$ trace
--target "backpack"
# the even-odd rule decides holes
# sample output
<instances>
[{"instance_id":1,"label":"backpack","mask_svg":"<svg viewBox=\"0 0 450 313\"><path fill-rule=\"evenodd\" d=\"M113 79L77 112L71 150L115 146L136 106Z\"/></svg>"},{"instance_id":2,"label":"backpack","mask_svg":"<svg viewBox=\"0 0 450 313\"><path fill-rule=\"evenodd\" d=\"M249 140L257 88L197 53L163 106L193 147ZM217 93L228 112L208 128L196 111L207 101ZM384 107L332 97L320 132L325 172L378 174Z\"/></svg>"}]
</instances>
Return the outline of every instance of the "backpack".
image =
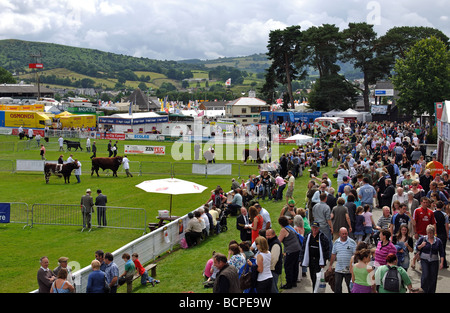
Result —
<instances>
[{"instance_id":1,"label":"backpack","mask_svg":"<svg viewBox=\"0 0 450 313\"><path fill-rule=\"evenodd\" d=\"M216 208L221 208L222 204L222 199L220 195L219 193L219 195L215 195L214 198L214 204Z\"/></svg>"},{"instance_id":2,"label":"backpack","mask_svg":"<svg viewBox=\"0 0 450 313\"><path fill-rule=\"evenodd\" d=\"M402 280L400 274L395 266L391 267L387 264L388 270L386 273L383 278L383 288L388 291L395 292L400 292L400 288L402 283Z\"/></svg>"}]
</instances>

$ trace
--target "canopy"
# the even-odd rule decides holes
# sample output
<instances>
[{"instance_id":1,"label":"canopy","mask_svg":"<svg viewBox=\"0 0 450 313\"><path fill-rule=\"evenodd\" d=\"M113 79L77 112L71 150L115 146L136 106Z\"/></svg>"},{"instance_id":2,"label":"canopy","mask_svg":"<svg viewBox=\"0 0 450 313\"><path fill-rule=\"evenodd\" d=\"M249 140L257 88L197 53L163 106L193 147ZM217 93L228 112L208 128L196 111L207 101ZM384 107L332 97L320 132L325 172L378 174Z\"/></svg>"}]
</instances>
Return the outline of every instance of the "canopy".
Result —
<instances>
[{"instance_id":1,"label":"canopy","mask_svg":"<svg viewBox=\"0 0 450 313\"><path fill-rule=\"evenodd\" d=\"M294 135L285 139L286 140L295 140L296 142L296 144L301 145L308 143L308 142L313 143L314 139L310 136L299 134L295 134L297 135Z\"/></svg>"}]
</instances>

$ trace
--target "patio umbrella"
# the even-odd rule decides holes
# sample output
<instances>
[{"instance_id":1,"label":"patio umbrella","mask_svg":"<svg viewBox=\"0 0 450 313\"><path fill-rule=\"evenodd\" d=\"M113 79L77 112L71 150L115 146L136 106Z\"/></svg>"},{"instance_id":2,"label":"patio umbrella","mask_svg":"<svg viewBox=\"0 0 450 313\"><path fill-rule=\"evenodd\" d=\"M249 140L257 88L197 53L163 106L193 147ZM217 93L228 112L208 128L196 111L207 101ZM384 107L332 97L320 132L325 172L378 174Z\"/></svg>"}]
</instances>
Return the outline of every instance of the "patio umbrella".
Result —
<instances>
[{"instance_id":1,"label":"patio umbrella","mask_svg":"<svg viewBox=\"0 0 450 313\"><path fill-rule=\"evenodd\" d=\"M174 178L167 178L165 179L149 180L141 183L135 186L147 192L155 193L170 194L170 208L169 212L171 217L172 205L172 199L173 195L187 194L202 193L207 187L198 184L193 182L178 179Z\"/></svg>"}]
</instances>

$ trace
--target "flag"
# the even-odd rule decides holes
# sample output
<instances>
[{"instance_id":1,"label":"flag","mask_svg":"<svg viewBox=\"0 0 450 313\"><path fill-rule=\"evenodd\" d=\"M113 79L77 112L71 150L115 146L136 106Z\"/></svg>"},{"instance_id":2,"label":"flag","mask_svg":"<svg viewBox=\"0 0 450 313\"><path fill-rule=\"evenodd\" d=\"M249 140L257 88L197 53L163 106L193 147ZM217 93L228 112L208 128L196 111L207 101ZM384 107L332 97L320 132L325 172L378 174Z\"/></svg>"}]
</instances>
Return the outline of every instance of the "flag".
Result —
<instances>
[{"instance_id":1,"label":"flag","mask_svg":"<svg viewBox=\"0 0 450 313\"><path fill-rule=\"evenodd\" d=\"M436 102L435 105L435 114L436 120L441 120L442 115L443 111L443 103L441 102Z\"/></svg>"},{"instance_id":2,"label":"flag","mask_svg":"<svg viewBox=\"0 0 450 313\"><path fill-rule=\"evenodd\" d=\"M129 109L129 113L128 111L129 115L132 115L132 108L133 102L130 102Z\"/></svg>"},{"instance_id":3,"label":"flag","mask_svg":"<svg viewBox=\"0 0 450 313\"><path fill-rule=\"evenodd\" d=\"M229 78L225 83L226 86L231 86L231 78Z\"/></svg>"},{"instance_id":4,"label":"flag","mask_svg":"<svg viewBox=\"0 0 450 313\"><path fill-rule=\"evenodd\" d=\"M198 117L199 117L203 116L205 112L203 111L199 113L198 112Z\"/></svg>"}]
</instances>

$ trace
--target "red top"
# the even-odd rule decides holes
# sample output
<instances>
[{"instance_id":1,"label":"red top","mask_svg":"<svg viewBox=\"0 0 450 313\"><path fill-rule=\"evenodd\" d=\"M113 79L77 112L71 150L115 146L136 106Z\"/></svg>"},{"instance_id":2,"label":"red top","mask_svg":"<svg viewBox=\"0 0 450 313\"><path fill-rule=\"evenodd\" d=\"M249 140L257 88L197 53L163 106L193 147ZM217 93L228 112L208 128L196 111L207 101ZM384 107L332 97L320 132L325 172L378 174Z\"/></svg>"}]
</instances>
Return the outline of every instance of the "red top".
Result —
<instances>
[{"instance_id":1,"label":"red top","mask_svg":"<svg viewBox=\"0 0 450 313\"><path fill-rule=\"evenodd\" d=\"M253 230L252 228L252 244L255 240L259 235L259 231L262 229L264 221L262 216L260 215L258 215L254 218L253 223L256 223L256 230Z\"/></svg>"},{"instance_id":2,"label":"red top","mask_svg":"<svg viewBox=\"0 0 450 313\"><path fill-rule=\"evenodd\" d=\"M142 265L138 259L137 259L133 261L137 270L139 274L140 275L141 275L145 272L145 268Z\"/></svg>"},{"instance_id":3,"label":"red top","mask_svg":"<svg viewBox=\"0 0 450 313\"><path fill-rule=\"evenodd\" d=\"M413 214L413 218L416 222L416 232L420 235L426 235L426 227L430 224L436 224L433 211L429 209L425 209L421 207L420 207L415 210Z\"/></svg>"}]
</instances>

